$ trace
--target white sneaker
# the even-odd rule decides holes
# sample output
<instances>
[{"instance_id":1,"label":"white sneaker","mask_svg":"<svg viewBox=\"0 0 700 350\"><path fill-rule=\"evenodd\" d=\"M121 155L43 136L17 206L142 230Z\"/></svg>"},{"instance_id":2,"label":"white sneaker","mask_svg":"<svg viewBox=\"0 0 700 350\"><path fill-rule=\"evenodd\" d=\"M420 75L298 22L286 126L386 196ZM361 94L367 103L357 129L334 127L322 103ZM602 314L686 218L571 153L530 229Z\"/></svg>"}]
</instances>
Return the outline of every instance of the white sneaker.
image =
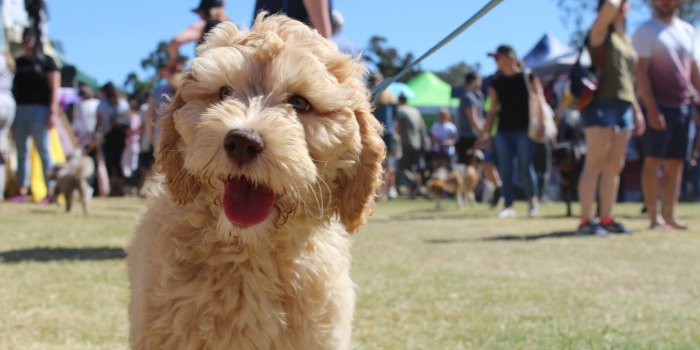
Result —
<instances>
[{"instance_id":1,"label":"white sneaker","mask_svg":"<svg viewBox=\"0 0 700 350\"><path fill-rule=\"evenodd\" d=\"M398 197L398 193L395 187L391 186L393 187L389 187L388 194L388 198L393 199L397 198Z\"/></svg>"},{"instance_id":2,"label":"white sneaker","mask_svg":"<svg viewBox=\"0 0 700 350\"><path fill-rule=\"evenodd\" d=\"M517 216L517 215L514 209L512 208L503 208L498 214L498 218L513 218Z\"/></svg>"},{"instance_id":3,"label":"white sneaker","mask_svg":"<svg viewBox=\"0 0 700 350\"><path fill-rule=\"evenodd\" d=\"M535 217L538 215L539 211L539 206L540 205L537 204L529 206L528 212L528 216L531 217Z\"/></svg>"}]
</instances>

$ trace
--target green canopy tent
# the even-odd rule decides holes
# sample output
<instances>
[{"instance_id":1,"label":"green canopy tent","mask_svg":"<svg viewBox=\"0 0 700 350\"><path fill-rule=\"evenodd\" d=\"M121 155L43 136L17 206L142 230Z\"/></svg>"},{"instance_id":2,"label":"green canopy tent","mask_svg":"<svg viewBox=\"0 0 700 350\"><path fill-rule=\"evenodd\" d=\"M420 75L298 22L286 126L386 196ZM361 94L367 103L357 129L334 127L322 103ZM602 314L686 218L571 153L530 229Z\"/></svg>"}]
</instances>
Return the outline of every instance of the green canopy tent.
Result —
<instances>
[{"instance_id":1,"label":"green canopy tent","mask_svg":"<svg viewBox=\"0 0 700 350\"><path fill-rule=\"evenodd\" d=\"M431 72L423 72L406 83L415 93L415 97L409 99L408 104L418 107L422 114L428 128L431 124L437 120L437 115L440 108L449 108L453 110L459 106L459 99L451 97L452 86L441 79Z\"/></svg>"},{"instance_id":2,"label":"green canopy tent","mask_svg":"<svg viewBox=\"0 0 700 350\"><path fill-rule=\"evenodd\" d=\"M84 84L89 86L95 90L99 88L97 79L87 73L71 63L58 51L54 50L52 53L60 62L62 79L61 86L66 87L73 87L76 82Z\"/></svg>"}]
</instances>

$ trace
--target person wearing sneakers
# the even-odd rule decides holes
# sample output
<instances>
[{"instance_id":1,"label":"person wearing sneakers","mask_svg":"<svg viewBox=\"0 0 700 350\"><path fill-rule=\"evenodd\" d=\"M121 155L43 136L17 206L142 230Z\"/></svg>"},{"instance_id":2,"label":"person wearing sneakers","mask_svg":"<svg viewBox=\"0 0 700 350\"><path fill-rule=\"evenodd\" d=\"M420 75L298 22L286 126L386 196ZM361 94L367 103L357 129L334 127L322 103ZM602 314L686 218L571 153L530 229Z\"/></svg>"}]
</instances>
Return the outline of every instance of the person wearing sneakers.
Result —
<instances>
[{"instance_id":1,"label":"person wearing sneakers","mask_svg":"<svg viewBox=\"0 0 700 350\"><path fill-rule=\"evenodd\" d=\"M685 159L688 154L689 135L688 131L692 117L692 88L700 92L700 73L693 57L695 37L695 31L692 25L678 18L677 13L681 5L681 0L654 0L652 4L654 13L654 17L641 25L633 36L633 44L639 55L636 73L649 127L644 137L644 145L645 157L642 174L642 186L650 223L652 229L687 229L687 225L677 218L675 211ZM662 184L663 188L662 200L663 206L660 216L657 211L657 198L659 190L658 173L663 168Z\"/></svg>"},{"instance_id":2,"label":"person wearing sneakers","mask_svg":"<svg viewBox=\"0 0 700 350\"><path fill-rule=\"evenodd\" d=\"M581 205L580 222L577 233L604 236L614 233L628 233L632 231L613 217L614 206L619 185L619 174L624 166L627 147L633 130L640 136L644 129L644 121L635 97L634 82L634 68L637 56L625 32L625 25L629 4L624 0L598 0L598 14L590 30L586 44L595 64L603 65L596 68L599 73L599 86L593 101L581 111L581 115L586 144L586 159L579 183L578 190ZM596 221L593 209L596 193L600 200L600 219Z\"/></svg>"},{"instance_id":3,"label":"person wearing sneakers","mask_svg":"<svg viewBox=\"0 0 700 350\"><path fill-rule=\"evenodd\" d=\"M524 186L525 193L529 203L528 215L532 217L536 216L538 212L537 186L536 175L532 160L534 147L528 135L529 119L529 90L525 79L529 79L536 92L542 92L540 81L534 75L525 73L512 47L507 45L500 45L495 52L487 54L495 59L500 73L492 78L489 90L491 105L481 135L482 142L489 142L491 138L490 131L498 114L499 118L498 127L493 144L497 158L498 170L502 177L502 186L505 205L497 216L501 218L513 217L517 215L513 208L514 198L513 169L514 158L518 158L518 174Z\"/></svg>"},{"instance_id":4,"label":"person wearing sneakers","mask_svg":"<svg viewBox=\"0 0 700 350\"><path fill-rule=\"evenodd\" d=\"M59 103L60 79L60 71L53 58L43 53L41 46L40 35L32 28L26 28L23 34L23 41L24 55L16 59L16 72L13 80L12 91L16 104L16 112L12 127L12 131L17 152L17 182L19 186L19 195L9 198L10 202L24 202L29 201L29 176L27 163L28 155L27 139L31 136L40 157L42 170L47 190L47 197L39 203L48 204L52 198L54 182L50 180L48 174L53 165L49 145L49 132L53 127L55 122L59 117L60 108Z\"/></svg>"}]
</instances>

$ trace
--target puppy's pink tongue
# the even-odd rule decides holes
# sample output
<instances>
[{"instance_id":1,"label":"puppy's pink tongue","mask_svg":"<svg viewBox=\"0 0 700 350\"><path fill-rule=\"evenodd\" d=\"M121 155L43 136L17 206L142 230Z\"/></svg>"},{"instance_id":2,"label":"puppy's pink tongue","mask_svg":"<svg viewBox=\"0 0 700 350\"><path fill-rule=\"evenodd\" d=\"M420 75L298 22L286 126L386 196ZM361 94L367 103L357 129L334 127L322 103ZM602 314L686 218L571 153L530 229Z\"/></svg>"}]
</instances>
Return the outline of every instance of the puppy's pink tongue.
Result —
<instances>
[{"instance_id":1,"label":"puppy's pink tongue","mask_svg":"<svg viewBox=\"0 0 700 350\"><path fill-rule=\"evenodd\" d=\"M266 219L270 214L275 203L275 198L273 193L268 187L257 187L247 180L242 178L237 178L226 183L222 201L222 205L226 216L231 222L244 227L252 226L260 223Z\"/></svg>"}]
</instances>

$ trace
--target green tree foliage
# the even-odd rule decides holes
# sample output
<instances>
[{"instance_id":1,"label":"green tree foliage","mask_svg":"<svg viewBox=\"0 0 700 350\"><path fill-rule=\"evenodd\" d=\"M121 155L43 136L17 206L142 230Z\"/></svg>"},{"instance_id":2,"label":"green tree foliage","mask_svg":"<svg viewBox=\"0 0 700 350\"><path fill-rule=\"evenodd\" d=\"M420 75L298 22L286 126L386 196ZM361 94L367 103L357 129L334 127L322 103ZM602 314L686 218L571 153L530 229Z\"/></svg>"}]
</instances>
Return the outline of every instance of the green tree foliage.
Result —
<instances>
[{"instance_id":1,"label":"green tree foliage","mask_svg":"<svg viewBox=\"0 0 700 350\"><path fill-rule=\"evenodd\" d=\"M561 13L561 18L565 25L573 27L570 42L575 45L579 45L582 41L593 17L595 13L598 0L556 0ZM693 24L700 24L700 0L682 0L679 16L683 19ZM631 11L650 11L653 0L629 0L631 5Z\"/></svg>"},{"instance_id":2,"label":"green tree foliage","mask_svg":"<svg viewBox=\"0 0 700 350\"><path fill-rule=\"evenodd\" d=\"M458 86L464 85L464 80L465 76L468 72L475 71L479 71L480 67L478 63L473 65L470 65L464 62L460 62L455 64L454 64L443 71L435 72L436 75L446 82L453 86Z\"/></svg>"},{"instance_id":3,"label":"green tree foliage","mask_svg":"<svg viewBox=\"0 0 700 350\"><path fill-rule=\"evenodd\" d=\"M388 47L385 38L378 36L373 36L370 40L368 47L364 52L364 57L370 64L374 66L374 71L378 71L385 77L390 77L398 73L414 60L413 53L408 53L402 56L395 48ZM407 73L401 77L400 81L405 82L418 75L421 71L419 67L414 67Z\"/></svg>"},{"instance_id":4,"label":"green tree foliage","mask_svg":"<svg viewBox=\"0 0 700 350\"><path fill-rule=\"evenodd\" d=\"M157 45L155 50L149 53L147 57L141 60L141 67L146 70L152 73L144 80L140 79L137 73L133 72L129 73L123 84L125 90L129 98L134 98L142 101L146 100L150 91L153 87L154 83L158 78L158 70L173 61L170 56L167 49L167 42L161 40ZM184 64L187 60L186 56L179 55L175 61Z\"/></svg>"},{"instance_id":5,"label":"green tree foliage","mask_svg":"<svg viewBox=\"0 0 700 350\"><path fill-rule=\"evenodd\" d=\"M128 75L123 85L129 99L136 99L142 102L146 101L152 88L154 83L154 79L141 80L135 72L128 73Z\"/></svg>"}]
</instances>

